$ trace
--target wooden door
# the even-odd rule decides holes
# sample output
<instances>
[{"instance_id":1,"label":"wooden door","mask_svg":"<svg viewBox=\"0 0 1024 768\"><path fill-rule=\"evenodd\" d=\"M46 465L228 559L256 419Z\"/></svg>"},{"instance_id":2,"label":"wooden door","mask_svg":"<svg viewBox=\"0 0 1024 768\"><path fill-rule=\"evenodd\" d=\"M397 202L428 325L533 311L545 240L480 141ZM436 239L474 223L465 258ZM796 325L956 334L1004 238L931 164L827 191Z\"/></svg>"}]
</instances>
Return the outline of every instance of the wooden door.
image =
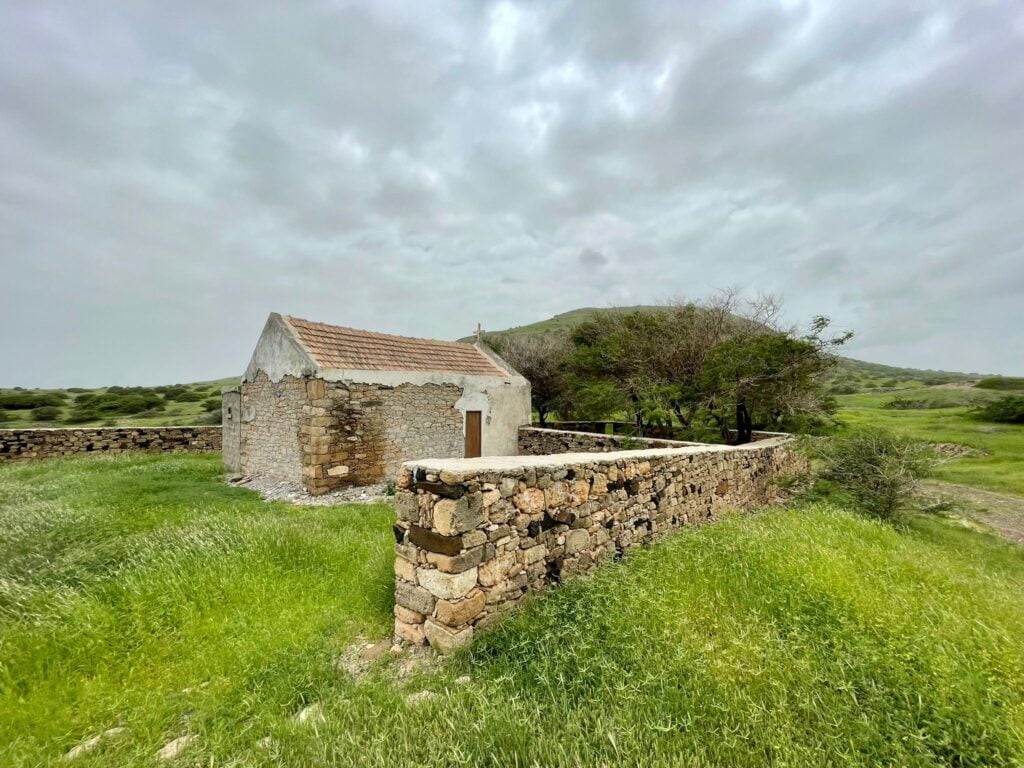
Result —
<instances>
[{"instance_id":1,"label":"wooden door","mask_svg":"<svg viewBox=\"0 0 1024 768\"><path fill-rule=\"evenodd\" d=\"M467 411L465 415L465 447L464 454L465 458L480 457L481 455L482 442L481 433L482 415L480 411Z\"/></svg>"}]
</instances>

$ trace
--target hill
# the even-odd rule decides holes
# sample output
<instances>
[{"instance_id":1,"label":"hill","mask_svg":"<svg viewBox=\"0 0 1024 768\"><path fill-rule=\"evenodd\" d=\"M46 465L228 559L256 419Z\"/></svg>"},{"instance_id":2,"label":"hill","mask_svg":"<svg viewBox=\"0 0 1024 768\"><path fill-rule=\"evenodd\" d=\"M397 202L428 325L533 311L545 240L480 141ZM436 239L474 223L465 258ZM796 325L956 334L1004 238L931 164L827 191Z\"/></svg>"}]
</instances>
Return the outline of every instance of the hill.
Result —
<instances>
[{"instance_id":1,"label":"hill","mask_svg":"<svg viewBox=\"0 0 1024 768\"><path fill-rule=\"evenodd\" d=\"M851 393L879 387L903 387L913 385L935 385L978 380L981 374L935 370L926 370L885 365L842 357L832 382L842 392ZM634 305L636 306L602 308L584 307L569 311L538 322L490 332L495 334L528 335L567 332L576 325L598 315L609 313L624 313L640 310L660 310L657 305ZM459 339L470 343L474 337L470 336Z\"/></svg>"}]
</instances>

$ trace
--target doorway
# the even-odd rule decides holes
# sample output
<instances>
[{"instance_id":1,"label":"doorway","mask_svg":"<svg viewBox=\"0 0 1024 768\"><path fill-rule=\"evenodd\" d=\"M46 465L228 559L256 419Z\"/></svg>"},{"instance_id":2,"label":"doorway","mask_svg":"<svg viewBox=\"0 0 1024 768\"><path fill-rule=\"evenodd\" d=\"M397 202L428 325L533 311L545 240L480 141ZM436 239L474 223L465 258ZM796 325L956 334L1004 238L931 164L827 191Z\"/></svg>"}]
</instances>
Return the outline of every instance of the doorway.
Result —
<instances>
[{"instance_id":1,"label":"doorway","mask_svg":"<svg viewBox=\"0 0 1024 768\"><path fill-rule=\"evenodd\" d=\"M481 434L482 424L482 411L465 411L465 441L464 456L467 458L480 457L482 444Z\"/></svg>"}]
</instances>

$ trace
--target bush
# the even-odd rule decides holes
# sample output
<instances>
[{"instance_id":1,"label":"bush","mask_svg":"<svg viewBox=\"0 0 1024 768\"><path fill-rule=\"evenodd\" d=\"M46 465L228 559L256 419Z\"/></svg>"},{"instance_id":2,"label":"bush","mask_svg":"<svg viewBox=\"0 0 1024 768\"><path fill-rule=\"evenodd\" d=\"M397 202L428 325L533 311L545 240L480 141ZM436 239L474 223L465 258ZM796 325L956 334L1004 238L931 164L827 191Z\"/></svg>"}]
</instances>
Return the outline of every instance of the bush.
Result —
<instances>
[{"instance_id":1,"label":"bush","mask_svg":"<svg viewBox=\"0 0 1024 768\"><path fill-rule=\"evenodd\" d=\"M67 395L56 393L43 393L19 391L0 394L0 408L7 410L28 410L48 406L61 407Z\"/></svg>"},{"instance_id":2,"label":"bush","mask_svg":"<svg viewBox=\"0 0 1024 768\"><path fill-rule=\"evenodd\" d=\"M888 522L894 522L910 501L919 479L926 475L931 463L927 447L910 439L880 430L859 430L824 440L809 441L805 443L812 457L820 463L820 477L833 483L852 498L861 511L871 517Z\"/></svg>"},{"instance_id":3,"label":"bush","mask_svg":"<svg viewBox=\"0 0 1024 768\"><path fill-rule=\"evenodd\" d=\"M976 388L1005 391L1010 390L1019 390L1024 389L1024 377L990 377L978 381L975 385Z\"/></svg>"},{"instance_id":4,"label":"bush","mask_svg":"<svg viewBox=\"0 0 1024 768\"><path fill-rule=\"evenodd\" d=\"M32 416L35 421L55 421L59 419L62 412L61 408L54 406L42 406L32 410Z\"/></svg>"},{"instance_id":5,"label":"bush","mask_svg":"<svg viewBox=\"0 0 1024 768\"><path fill-rule=\"evenodd\" d=\"M81 395L76 398L74 408L67 420L72 423L81 423L98 420L112 416L132 415L155 410L162 410L165 406L164 400L153 391L141 389L130 391L122 389L118 392L109 392Z\"/></svg>"},{"instance_id":6,"label":"bush","mask_svg":"<svg viewBox=\"0 0 1024 768\"><path fill-rule=\"evenodd\" d=\"M169 395L165 395L165 398L174 400L178 402L198 402L203 400L205 396L202 392L186 391L177 394L172 399Z\"/></svg>"},{"instance_id":7,"label":"bush","mask_svg":"<svg viewBox=\"0 0 1024 768\"><path fill-rule=\"evenodd\" d=\"M971 415L980 420L1001 423L1024 424L1024 396L1017 395L1005 397L976 408Z\"/></svg>"},{"instance_id":8,"label":"bush","mask_svg":"<svg viewBox=\"0 0 1024 768\"><path fill-rule=\"evenodd\" d=\"M220 397L211 397L203 402L203 409L208 412L212 412L219 411L222 406L222 401Z\"/></svg>"}]
</instances>

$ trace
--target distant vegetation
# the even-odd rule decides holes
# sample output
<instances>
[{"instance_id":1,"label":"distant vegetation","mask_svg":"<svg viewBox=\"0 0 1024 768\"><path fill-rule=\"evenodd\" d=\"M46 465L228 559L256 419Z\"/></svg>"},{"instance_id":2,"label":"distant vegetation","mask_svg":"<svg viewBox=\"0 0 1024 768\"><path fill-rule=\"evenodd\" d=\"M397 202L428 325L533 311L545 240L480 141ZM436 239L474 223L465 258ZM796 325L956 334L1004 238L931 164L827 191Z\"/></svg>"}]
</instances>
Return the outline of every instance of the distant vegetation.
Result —
<instances>
[{"instance_id":1,"label":"distant vegetation","mask_svg":"<svg viewBox=\"0 0 1024 768\"><path fill-rule=\"evenodd\" d=\"M1000 423L1024 424L1024 395L1005 397L988 403L976 409L974 414L979 420Z\"/></svg>"},{"instance_id":2,"label":"distant vegetation","mask_svg":"<svg viewBox=\"0 0 1024 768\"><path fill-rule=\"evenodd\" d=\"M977 388L1003 391L1010 390L1024 390L1024 377L989 377L980 380L975 385Z\"/></svg>"},{"instance_id":3,"label":"distant vegetation","mask_svg":"<svg viewBox=\"0 0 1024 768\"><path fill-rule=\"evenodd\" d=\"M112 386L98 389L72 388L60 390L27 390L20 388L0 390L0 420L6 428L37 426L60 426L129 425L146 426L220 423L221 387L236 382L235 378L213 381L152 387L134 387Z\"/></svg>"}]
</instances>

